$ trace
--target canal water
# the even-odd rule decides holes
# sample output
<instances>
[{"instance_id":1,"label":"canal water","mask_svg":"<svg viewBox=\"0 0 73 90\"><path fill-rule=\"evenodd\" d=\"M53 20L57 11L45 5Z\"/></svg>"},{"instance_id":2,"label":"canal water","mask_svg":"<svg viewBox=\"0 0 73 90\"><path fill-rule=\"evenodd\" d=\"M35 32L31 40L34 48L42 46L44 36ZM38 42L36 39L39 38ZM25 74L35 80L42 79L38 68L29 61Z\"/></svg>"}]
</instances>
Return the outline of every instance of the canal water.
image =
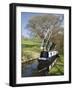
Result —
<instances>
[{"instance_id":1,"label":"canal water","mask_svg":"<svg viewBox=\"0 0 73 90\"><path fill-rule=\"evenodd\" d=\"M53 64L51 63L55 62L53 61L59 56L55 55L57 56L53 56L49 58L49 59L45 61L44 59L44 61L40 60L38 61L37 59L29 62L27 63L22 64L22 75L21 73L22 77L26 77L39 76L49 76L49 66Z\"/></svg>"},{"instance_id":2,"label":"canal water","mask_svg":"<svg viewBox=\"0 0 73 90\"><path fill-rule=\"evenodd\" d=\"M32 77L32 76L45 76L48 75L48 68L44 67L43 68L41 67L43 65L39 64L38 60L34 60L27 63L22 64L22 74L21 73L22 77ZM44 69L43 68L44 68ZM43 70L42 69L43 69Z\"/></svg>"}]
</instances>

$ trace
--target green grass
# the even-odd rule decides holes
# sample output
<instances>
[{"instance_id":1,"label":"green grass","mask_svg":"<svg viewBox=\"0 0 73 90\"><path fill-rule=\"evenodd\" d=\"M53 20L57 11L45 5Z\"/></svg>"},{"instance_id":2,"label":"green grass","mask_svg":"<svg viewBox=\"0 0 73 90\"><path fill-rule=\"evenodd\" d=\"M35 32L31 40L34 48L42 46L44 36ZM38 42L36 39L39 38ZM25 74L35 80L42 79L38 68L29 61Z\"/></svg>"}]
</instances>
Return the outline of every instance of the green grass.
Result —
<instances>
[{"instance_id":1,"label":"green grass","mask_svg":"<svg viewBox=\"0 0 73 90\"><path fill-rule=\"evenodd\" d=\"M40 47L41 43L40 40L37 40L33 39L35 40L29 39L22 39L21 45L22 51L22 58L25 58L22 60L28 60L33 59L39 57L40 53Z\"/></svg>"},{"instance_id":2,"label":"green grass","mask_svg":"<svg viewBox=\"0 0 73 90\"><path fill-rule=\"evenodd\" d=\"M60 56L57 60L57 61L50 71L49 70L49 75L64 75L64 57L65 56L61 55Z\"/></svg>"}]
</instances>

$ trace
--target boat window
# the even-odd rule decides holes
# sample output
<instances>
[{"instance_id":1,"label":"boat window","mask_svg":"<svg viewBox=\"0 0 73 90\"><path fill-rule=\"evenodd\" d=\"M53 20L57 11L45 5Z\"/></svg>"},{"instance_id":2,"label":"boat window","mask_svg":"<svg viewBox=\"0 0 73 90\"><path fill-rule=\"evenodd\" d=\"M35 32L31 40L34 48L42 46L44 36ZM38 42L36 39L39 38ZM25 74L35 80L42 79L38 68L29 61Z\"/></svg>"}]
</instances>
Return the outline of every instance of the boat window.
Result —
<instances>
[{"instance_id":1,"label":"boat window","mask_svg":"<svg viewBox=\"0 0 73 90\"><path fill-rule=\"evenodd\" d=\"M52 53L49 54L52 56Z\"/></svg>"}]
</instances>

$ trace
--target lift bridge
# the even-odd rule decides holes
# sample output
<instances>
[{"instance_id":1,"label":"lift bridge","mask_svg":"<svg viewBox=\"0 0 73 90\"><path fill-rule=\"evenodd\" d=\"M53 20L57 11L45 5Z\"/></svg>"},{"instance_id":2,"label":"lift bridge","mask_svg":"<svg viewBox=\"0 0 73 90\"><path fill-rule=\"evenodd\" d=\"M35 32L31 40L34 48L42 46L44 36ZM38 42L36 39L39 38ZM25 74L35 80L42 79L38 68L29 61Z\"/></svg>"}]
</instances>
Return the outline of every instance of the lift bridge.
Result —
<instances>
[{"instance_id":1,"label":"lift bridge","mask_svg":"<svg viewBox=\"0 0 73 90\"><path fill-rule=\"evenodd\" d=\"M41 46L41 50L40 57L38 59L39 64L38 67L39 71L42 71L47 68L51 69L56 62L57 61L57 57L59 57L59 54L57 50L55 49L56 45L55 43L54 45L54 43L50 41L50 37L51 37L53 30L52 32L52 27L50 30L48 29L42 42ZM40 68L40 66L41 66L41 67Z\"/></svg>"}]
</instances>

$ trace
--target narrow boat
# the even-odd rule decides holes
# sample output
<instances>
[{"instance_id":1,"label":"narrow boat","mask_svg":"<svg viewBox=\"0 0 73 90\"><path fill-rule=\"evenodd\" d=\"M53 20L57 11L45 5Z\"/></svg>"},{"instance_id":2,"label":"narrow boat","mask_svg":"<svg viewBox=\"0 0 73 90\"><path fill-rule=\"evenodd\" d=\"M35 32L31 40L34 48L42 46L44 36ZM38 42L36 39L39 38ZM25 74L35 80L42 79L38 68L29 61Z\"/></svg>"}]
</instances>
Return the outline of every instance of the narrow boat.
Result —
<instances>
[{"instance_id":1,"label":"narrow boat","mask_svg":"<svg viewBox=\"0 0 73 90\"><path fill-rule=\"evenodd\" d=\"M58 51L48 51L50 52L46 51L42 51L40 55L40 58L38 58L39 65L41 65L43 67L47 67L51 65L53 64L51 63L54 63L56 59L59 55L58 56Z\"/></svg>"}]
</instances>

